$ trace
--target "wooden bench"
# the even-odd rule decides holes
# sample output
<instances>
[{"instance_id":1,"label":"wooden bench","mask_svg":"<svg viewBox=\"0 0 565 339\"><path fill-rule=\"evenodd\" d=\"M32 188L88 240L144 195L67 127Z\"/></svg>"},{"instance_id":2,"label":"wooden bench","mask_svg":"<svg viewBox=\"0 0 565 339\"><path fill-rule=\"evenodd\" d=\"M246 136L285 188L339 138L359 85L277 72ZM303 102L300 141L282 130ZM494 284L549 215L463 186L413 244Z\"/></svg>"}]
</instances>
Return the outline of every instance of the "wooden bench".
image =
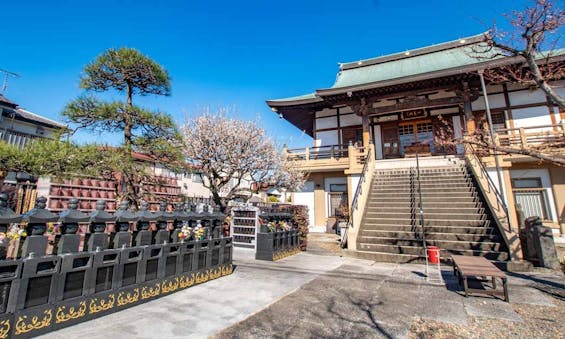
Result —
<instances>
[{"instance_id":1,"label":"wooden bench","mask_svg":"<svg viewBox=\"0 0 565 339\"><path fill-rule=\"evenodd\" d=\"M509 302L507 286L507 278L504 272L499 269L484 257L455 255L451 257L453 265L454 274L459 278L459 283L463 283L466 298L471 293L487 295L499 296L503 297L506 302ZM492 289L482 289L470 288L468 285L468 278L473 278L483 282L490 277L492 280ZM497 290L496 278L501 278L503 286L503 291Z\"/></svg>"}]
</instances>

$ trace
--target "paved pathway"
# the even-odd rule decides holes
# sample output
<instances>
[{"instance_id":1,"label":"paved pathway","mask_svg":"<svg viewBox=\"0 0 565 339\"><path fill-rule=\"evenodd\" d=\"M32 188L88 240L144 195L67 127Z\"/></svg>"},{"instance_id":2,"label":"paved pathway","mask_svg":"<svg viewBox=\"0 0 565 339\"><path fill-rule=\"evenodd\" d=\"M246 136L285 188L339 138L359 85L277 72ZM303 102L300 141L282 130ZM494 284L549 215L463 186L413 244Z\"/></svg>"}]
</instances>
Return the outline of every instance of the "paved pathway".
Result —
<instances>
[{"instance_id":1,"label":"paved pathway","mask_svg":"<svg viewBox=\"0 0 565 339\"><path fill-rule=\"evenodd\" d=\"M251 250L234 248L234 263L236 267L232 275L201 284L156 300L87 322L44 335L41 338L137 338L205 338L231 326L257 312L315 278L340 266L346 259L335 256L324 256L302 253L276 262L254 261L254 254Z\"/></svg>"},{"instance_id":2,"label":"paved pathway","mask_svg":"<svg viewBox=\"0 0 565 339\"><path fill-rule=\"evenodd\" d=\"M232 274L114 314L48 334L43 338L72 338L76 337L99 338L205 338L212 335L221 338L292 338L405 337L411 325L418 318L432 319L453 324L465 324L471 316L520 321L519 317L508 303L491 298L463 297L449 267L444 267L443 275L448 285L435 285L425 282L423 265L377 263L359 259L303 253L275 262L254 261L253 251L235 248L234 263L237 267ZM565 300L564 275L550 272L524 275L515 273L509 277L509 289L511 302L542 305L553 307L551 293Z\"/></svg>"}]
</instances>

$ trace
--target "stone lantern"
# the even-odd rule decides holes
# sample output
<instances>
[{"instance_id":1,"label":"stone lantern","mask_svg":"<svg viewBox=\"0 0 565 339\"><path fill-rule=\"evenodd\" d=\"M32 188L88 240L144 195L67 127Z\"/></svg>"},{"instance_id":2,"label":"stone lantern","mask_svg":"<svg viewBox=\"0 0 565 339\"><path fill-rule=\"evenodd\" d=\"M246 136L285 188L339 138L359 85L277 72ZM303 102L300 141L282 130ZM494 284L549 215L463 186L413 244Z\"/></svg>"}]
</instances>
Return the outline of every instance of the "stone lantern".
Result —
<instances>
[{"instance_id":1,"label":"stone lantern","mask_svg":"<svg viewBox=\"0 0 565 339\"><path fill-rule=\"evenodd\" d=\"M196 205L187 202L185 205L185 214L187 215L188 219L188 226L192 228L193 228L197 225L198 215L195 211L196 209Z\"/></svg>"},{"instance_id":2,"label":"stone lantern","mask_svg":"<svg viewBox=\"0 0 565 339\"><path fill-rule=\"evenodd\" d=\"M8 195L4 193L0 193L0 232L6 234L7 234L11 223L19 223L21 219L21 215L17 214L12 210L8 206ZM7 249L9 245L9 241L6 237L0 243L0 260L6 259L7 253Z\"/></svg>"},{"instance_id":3,"label":"stone lantern","mask_svg":"<svg viewBox=\"0 0 565 339\"><path fill-rule=\"evenodd\" d=\"M149 211L149 202L143 201L140 208L135 214L136 220L137 220L136 225L135 246L146 246L151 245L152 239L152 232L149 230L151 221L156 221L157 216Z\"/></svg>"},{"instance_id":4,"label":"stone lantern","mask_svg":"<svg viewBox=\"0 0 565 339\"><path fill-rule=\"evenodd\" d=\"M87 242L87 249L91 251L107 249L108 245L108 235L104 233L106 228L106 222L112 222L116 219L113 215L105 211L105 207L106 203L105 200L98 200L96 204L96 210L90 213L90 236Z\"/></svg>"},{"instance_id":5,"label":"stone lantern","mask_svg":"<svg viewBox=\"0 0 565 339\"><path fill-rule=\"evenodd\" d=\"M71 198L68 203L68 209L61 212L59 218L61 235L56 242L54 253L59 254L74 253L79 251L80 235L76 234L79 229L79 223L89 222L90 217L87 215L77 210L79 202L78 198Z\"/></svg>"},{"instance_id":6,"label":"stone lantern","mask_svg":"<svg viewBox=\"0 0 565 339\"><path fill-rule=\"evenodd\" d=\"M157 220L157 231L155 235L155 239L154 244L161 244L170 242L170 233L168 229L168 222L172 222L174 218L173 213L166 211L168 203L162 202L160 205L160 209L156 214Z\"/></svg>"},{"instance_id":7,"label":"stone lantern","mask_svg":"<svg viewBox=\"0 0 565 339\"><path fill-rule=\"evenodd\" d=\"M205 229L204 238L208 238L212 237L211 230L213 223L213 219L214 217L210 210L210 206L209 205L205 205L204 204L202 213L199 214L198 217L202 226Z\"/></svg>"},{"instance_id":8,"label":"stone lantern","mask_svg":"<svg viewBox=\"0 0 565 339\"><path fill-rule=\"evenodd\" d=\"M115 232L112 243L114 249L118 249L124 247L130 247L132 242L132 236L129 230L130 226L130 222L134 222L138 220L137 216L129 210L129 201L125 200L120 203L118 210L114 213L115 221Z\"/></svg>"},{"instance_id":9,"label":"stone lantern","mask_svg":"<svg viewBox=\"0 0 565 339\"><path fill-rule=\"evenodd\" d=\"M220 238L222 234L222 229L223 223L224 219L225 221L226 215L220 212L219 207L217 207L213 209L212 216L212 238Z\"/></svg>"},{"instance_id":10,"label":"stone lantern","mask_svg":"<svg viewBox=\"0 0 565 339\"><path fill-rule=\"evenodd\" d=\"M57 221L59 217L45 209L47 200L45 197L38 197L36 200L35 207L22 216L22 221L28 222L26 228L27 235L22 248L22 256L24 257L36 255L41 256L46 254L48 239L44 234L47 229L47 223Z\"/></svg>"},{"instance_id":11,"label":"stone lantern","mask_svg":"<svg viewBox=\"0 0 565 339\"><path fill-rule=\"evenodd\" d=\"M185 222L186 222L190 219L190 215L184 210L184 204L182 203L177 203L175 206L175 210L173 214L174 219L173 221L173 225L174 229L171 234L171 241L174 243L179 242L179 238L178 236Z\"/></svg>"}]
</instances>

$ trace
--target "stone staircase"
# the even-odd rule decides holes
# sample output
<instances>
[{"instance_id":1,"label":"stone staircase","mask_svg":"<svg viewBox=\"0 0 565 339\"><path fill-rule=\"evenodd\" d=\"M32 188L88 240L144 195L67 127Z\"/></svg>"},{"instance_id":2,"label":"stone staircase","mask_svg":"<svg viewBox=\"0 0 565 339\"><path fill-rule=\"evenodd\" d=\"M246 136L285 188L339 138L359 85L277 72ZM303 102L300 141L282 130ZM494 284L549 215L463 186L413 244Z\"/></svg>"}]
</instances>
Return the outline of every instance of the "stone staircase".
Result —
<instances>
[{"instance_id":1,"label":"stone staircase","mask_svg":"<svg viewBox=\"0 0 565 339\"><path fill-rule=\"evenodd\" d=\"M470 173L466 170L464 159L451 158L446 161L423 161L420 170L420 180L422 196L425 237L427 245L441 247L441 259L447 259L451 254L481 256L494 261L505 261L509 259L508 250L486 207ZM403 162L401 168L376 168L362 224L357 237L357 250L354 256L378 261L393 262L421 262L425 259L422 238L422 229L420 221L418 186L414 160Z\"/></svg>"}]
</instances>

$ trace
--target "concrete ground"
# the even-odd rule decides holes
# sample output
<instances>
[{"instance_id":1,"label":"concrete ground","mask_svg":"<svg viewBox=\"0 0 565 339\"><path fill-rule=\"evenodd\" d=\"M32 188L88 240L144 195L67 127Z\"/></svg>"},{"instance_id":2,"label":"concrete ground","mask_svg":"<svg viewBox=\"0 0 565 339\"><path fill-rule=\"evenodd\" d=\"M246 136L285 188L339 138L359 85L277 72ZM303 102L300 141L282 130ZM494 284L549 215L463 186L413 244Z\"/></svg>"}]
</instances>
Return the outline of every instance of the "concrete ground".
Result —
<instances>
[{"instance_id":1,"label":"concrete ground","mask_svg":"<svg viewBox=\"0 0 565 339\"><path fill-rule=\"evenodd\" d=\"M283 259L276 262L255 261L253 250L234 248L234 274L183 290L162 298L93 320L47 334L40 338L130 338L205 338L241 321L259 311L317 277L333 270L343 264L344 259L336 256L321 256L304 253Z\"/></svg>"},{"instance_id":2,"label":"concrete ground","mask_svg":"<svg viewBox=\"0 0 565 339\"><path fill-rule=\"evenodd\" d=\"M465 324L472 317L482 317L520 322L522 318L511 308L514 302L555 307L555 297L565 300L564 276L556 272L547 272L528 274L516 274L509 276L510 304L493 298L463 296L449 268L445 267L442 273L447 285L437 285L426 282L423 265L378 263L339 256L339 251L323 250L332 240L324 237L325 244L312 246L313 253L302 253L274 262L255 261L251 250L235 248L234 254L235 270L232 274L117 313L48 334L44 338L88 337L93 338L205 338L211 336L222 338L282 338L405 337L416 319L429 319L455 324Z\"/></svg>"}]
</instances>

